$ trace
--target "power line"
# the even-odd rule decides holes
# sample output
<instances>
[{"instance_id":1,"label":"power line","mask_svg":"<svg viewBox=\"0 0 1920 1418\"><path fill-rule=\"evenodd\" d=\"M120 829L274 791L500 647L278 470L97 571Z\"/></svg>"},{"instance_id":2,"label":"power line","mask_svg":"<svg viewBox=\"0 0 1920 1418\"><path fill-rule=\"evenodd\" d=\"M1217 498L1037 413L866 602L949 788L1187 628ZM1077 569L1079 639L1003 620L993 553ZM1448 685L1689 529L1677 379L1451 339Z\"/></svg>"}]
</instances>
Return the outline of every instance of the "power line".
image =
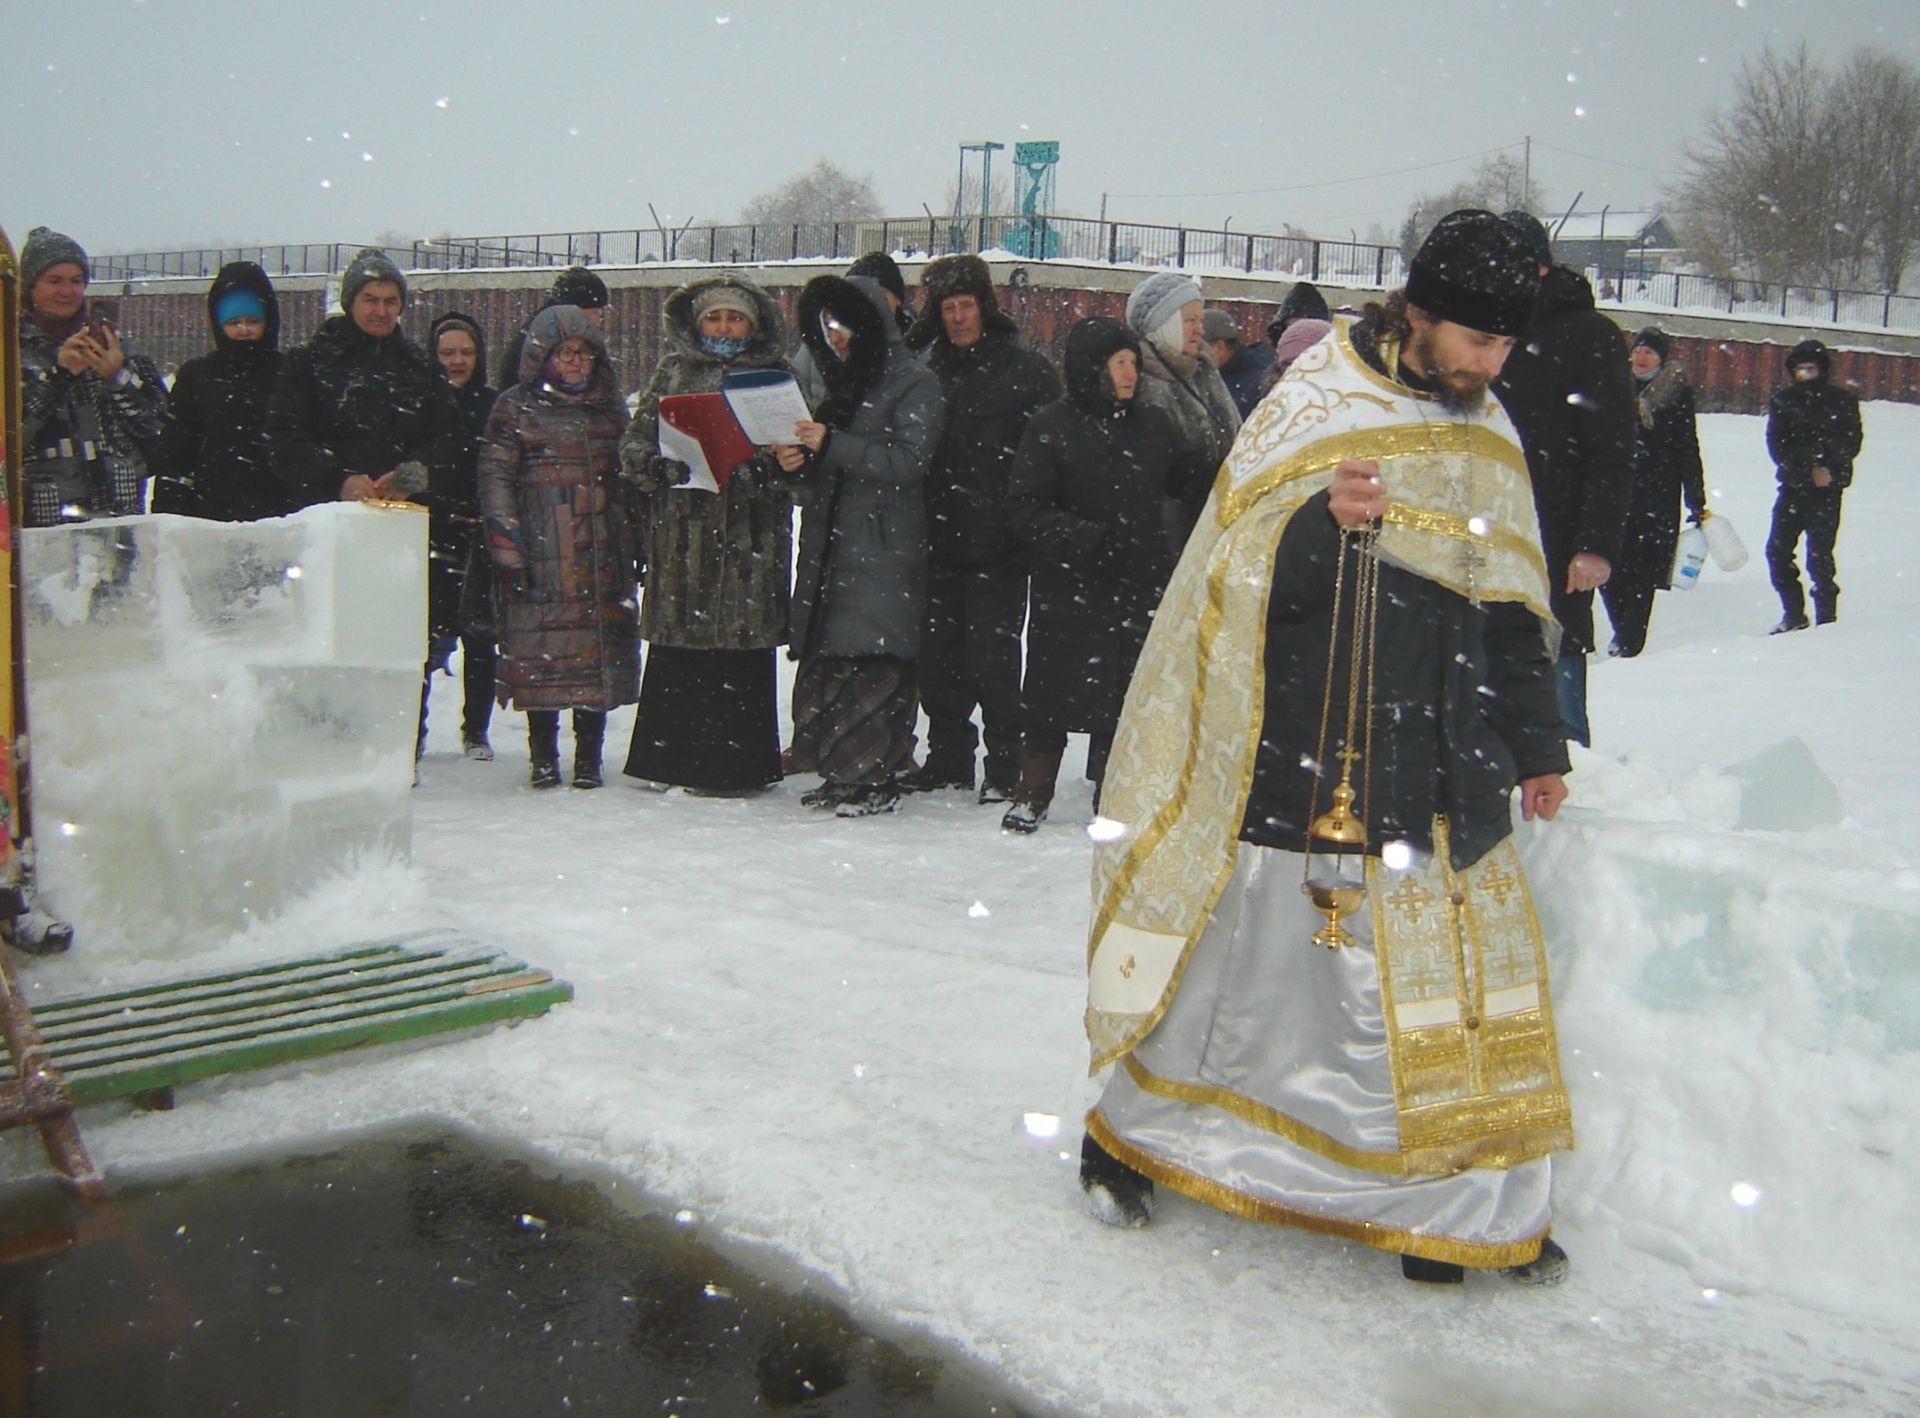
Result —
<instances>
[{"instance_id":1,"label":"power line","mask_svg":"<svg viewBox=\"0 0 1920 1418\"><path fill-rule=\"evenodd\" d=\"M1584 153L1569 149L1541 140L1539 145L1552 151L1587 161L1602 163L1647 173L1661 177L1671 177L1671 169L1659 169L1640 164Z\"/></svg>"},{"instance_id":2,"label":"power line","mask_svg":"<svg viewBox=\"0 0 1920 1418\"><path fill-rule=\"evenodd\" d=\"M1206 192L1125 194L1109 193L1111 197L1131 199L1166 199L1266 195L1315 189L1378 180L1451 165L1489 156L1521 146L1518 141L1460 156L1393 170L1326 181L1265 188Z\"/></svg>"}]
</instances>

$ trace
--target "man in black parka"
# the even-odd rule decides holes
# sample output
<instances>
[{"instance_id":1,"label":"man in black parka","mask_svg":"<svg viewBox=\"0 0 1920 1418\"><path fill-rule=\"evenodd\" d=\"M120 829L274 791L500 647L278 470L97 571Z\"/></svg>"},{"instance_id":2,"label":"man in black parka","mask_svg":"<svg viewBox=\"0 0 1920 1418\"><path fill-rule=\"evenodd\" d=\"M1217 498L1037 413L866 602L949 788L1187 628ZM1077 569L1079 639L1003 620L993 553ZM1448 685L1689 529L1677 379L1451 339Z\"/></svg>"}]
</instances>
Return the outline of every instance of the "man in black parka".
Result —
<instances>
[{"instance_id":1,"label":"man in black parka","mask_svg":"<svg viewBox=\"0 0 1920 1418\"><path fill-rule=\"evenodd\" d=\"M979 795L981 803L1006 801L1019 780L1021 740L1021 633L1027 607L1028 571L1006 510L1008 472L1031 414L1060 397L1060 378L1048 359L1018 344L1016 325L999 307L988 267L977 255L955 255L929 263L921 279L926 301L907 338L941 382L947 417L927 483L930 541L927 607L918 668L920 698L930 723L927 761L904 781L909 790L974 787L977 736L971 717L977 704L984 720L986 759Z\"/></svg>"},{"instance_id":2,"label":"man in black parka","mask_svg":"<svg viewBox=\"0 0 1920 1418\"><path fill-rule=\"evenodd\" d=\"M1503 216L1534 254L1543 281L1531 323L1493 386L1518 431L1527 460L1548 568L1551 608L1563 631L1558 671L1560 703L1570 738L1590 745L1585 686L1587 654L1594 648L1593 592L1607 581L1619 553L1631 494L1635 434L1634 391L1626 345L1619 327L1596 310L1590 282L1572 268L1554 265L1546 228L1525 211L1510 211Z\"/></svg>"},{"instance_id":3,"label":"man in black parka","mask_svg":"<svg viewBox=\"0 0 1920 1418\"><path fill-rule=\"evenodd\" d=\"M1831 354L1820 341L1810 339L1795 346L1785 362L1793 383L1775 392L1769 403L1767 442L1779 485L1767 547L1767 559L1772 583L1782 602L1783 617L1773 634L1807 628L1806 603L1795 558L1799 540L1805 536L1816 623L1827 624L1837 619L1838 588L1834 552L1844 495L1863 439L1859 400L1852 392L1830 383Z\"/></svg>"},{"instance_id":4,"label":"man in black parka","mask_svg":"<svg viewBox=\"0 0 1920 1418\"><path fill-rule=\"evenodd\" d=\"M303 508L324 501L404 496L393 475L402 464L422 464L432 481L444 483L452 474L462 445L452 393L432 359L401 332L398 324L408 296L403 275L380 250L360 251L341 276L342 314L327 318L311 341L285 353L269 411L268 434L273 470Z\"/></svg>"}]
</instances>

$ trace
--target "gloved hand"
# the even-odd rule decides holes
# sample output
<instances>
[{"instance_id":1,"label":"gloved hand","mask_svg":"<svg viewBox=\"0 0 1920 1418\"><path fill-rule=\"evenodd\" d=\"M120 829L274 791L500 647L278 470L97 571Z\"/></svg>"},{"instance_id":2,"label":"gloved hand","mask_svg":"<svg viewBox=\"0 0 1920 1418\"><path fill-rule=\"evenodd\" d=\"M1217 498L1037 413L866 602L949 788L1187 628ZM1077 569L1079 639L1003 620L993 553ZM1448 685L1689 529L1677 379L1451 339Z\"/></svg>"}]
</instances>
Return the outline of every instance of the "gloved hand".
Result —
<instances>
[{"instance_id":1,"label":"gloved hand","mask_svg":"<svg viewBox=\"0 0 1920 1418\"><path fill-rule=\"evenodd\" d=\"M652 465L654 475L663 486L681 486L691 481L692 471L689 465L679 460L662 455L655 455Z\"/></svg>"},{"instance_id":2,"label":"gloved hand","mask_svg":"<svg viewBox=\"0 0 1920 1418\"><path fill-rule=\"evenodd\" d=\"M761 491L772 485L773 481L779 474L779 462L770 449L761 449L735 467L730 475L729 488L750 495Z\"/></svg>"}]
</instances>

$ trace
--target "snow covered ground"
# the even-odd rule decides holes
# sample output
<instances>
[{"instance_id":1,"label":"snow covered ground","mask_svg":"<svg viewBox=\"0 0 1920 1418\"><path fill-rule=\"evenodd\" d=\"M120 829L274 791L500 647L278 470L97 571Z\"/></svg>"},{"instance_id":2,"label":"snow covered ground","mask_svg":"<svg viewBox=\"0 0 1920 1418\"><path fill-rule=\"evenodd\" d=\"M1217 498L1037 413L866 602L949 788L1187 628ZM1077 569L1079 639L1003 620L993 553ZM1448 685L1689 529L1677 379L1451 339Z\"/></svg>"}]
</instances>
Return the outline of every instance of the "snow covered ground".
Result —
<instances>
[{"instance_id":1,"label":"snow covered ground","mask_svg":"<svg viewBox=\"0 0 1920 1418\"><path fill-rule=\"evenodd\" d=\"M1920 1180L1920 757L1912 628L1920 614L1911 538L1920 521L1920 408L1874 405L1840 544L1844 619L1816 632L1768 639L1779 612L1760 560L1773 488L1758 418L1703 419L1711 497L1754 552L1747 568L1660 598L1646 656L1592 667L1595 752L1578 754L1569 809L1523 840L1553 947L1557 1015L1579 1138L1556 1173L1556 1231L1576 1263L1564 1288L1536 1292L1480 1275L1460 1289L1409 1286L1391 1257L1334 1240L1242 1222L1170 1196L1147 1231L1112 1233L1082 1214L1074 1175L1081 1113L1096 1095L1079 1029L1088 865L1086 785L1074 781L1034 839L999 834L996 811L957 796L913 801L896 817L843 823L797 807L802 780L752 802L656 795L619 780L602 793L528 791L518 716L497 719L493 765L458 758L457 681L439 680L409 867L370 865L240 938L164 954L139 940L86 939L70 957L28 967L31 989L55 995L447 923L553 969L576 985L576 1002L532 1023L419 1050L189 1088L172 1114L88 1113L87 1140L112 1176L168 1173L398 1125L465 1129L617 1188L634 1206L679 1211L708 1239L838 1291L867 1323L923 1330L1064 1412L1134 1415L1913 1413L1920 1410ZM39 1173L38 1146L21 1130L0 1137L0 1180ZM624 744L631 711L615 716L609 745Z\"/></svg>"}]
</instances>

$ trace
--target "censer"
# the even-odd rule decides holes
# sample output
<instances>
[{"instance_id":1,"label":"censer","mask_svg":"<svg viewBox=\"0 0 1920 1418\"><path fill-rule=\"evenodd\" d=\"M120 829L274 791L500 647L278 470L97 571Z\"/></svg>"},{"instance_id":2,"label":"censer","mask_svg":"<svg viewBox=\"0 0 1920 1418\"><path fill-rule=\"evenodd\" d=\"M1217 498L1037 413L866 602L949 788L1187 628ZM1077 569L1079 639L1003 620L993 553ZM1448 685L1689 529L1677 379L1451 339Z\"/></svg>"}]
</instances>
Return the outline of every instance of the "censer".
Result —
<instances>
[{"instance_id":1,"label":"censer","mask_svg":"<svg viewBox=\"0 0 1920 1418\"><path fill-rule=\"evenodd\" d=\"M1368 527L1342 530L1342 547L1335 575L1328 662L1309 811L1302 890L1326 922L1312 937L1312 943L1334 950L1357 942L1340 922L1360 907L1365 898L1366 792L1370 782L1374 651L1378 588L1377 529ZM1343 622L1349 633L1344 732L1337 755L1342 766L1329 811L1316 812L1321 774L1331 755L1330 729ZM1351 601L1347 596L1347 565L1350 555L1355 564ZM1355 760L1361 762L1360 789L1354 787ZM1356 728L1364 740L1364 748L1355 748Z\"/></svg>"}]
</instances>

